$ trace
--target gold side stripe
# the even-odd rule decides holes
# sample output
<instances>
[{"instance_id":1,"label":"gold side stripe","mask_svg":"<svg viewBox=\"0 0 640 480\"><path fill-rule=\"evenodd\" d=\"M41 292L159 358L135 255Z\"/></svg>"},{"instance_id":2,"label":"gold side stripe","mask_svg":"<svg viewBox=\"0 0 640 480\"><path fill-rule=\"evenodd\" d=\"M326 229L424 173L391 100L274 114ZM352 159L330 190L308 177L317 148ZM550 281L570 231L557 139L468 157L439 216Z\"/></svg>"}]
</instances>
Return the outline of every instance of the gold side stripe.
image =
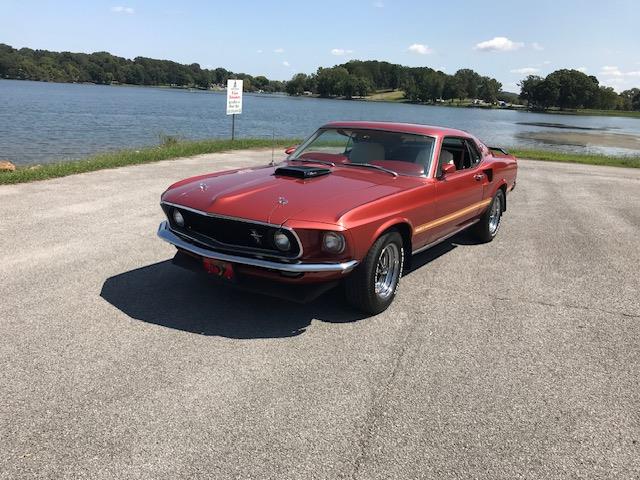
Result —
<instances>
[{"instance_id":1,"label":"gold side stripe","mask_svg":"<svg viewBox=\"0 0 640 480\"><path fill-rule=\"evenodd\" d=\"M465 215L474 210L487 205L491 202L492 198L488 198L474 204L452 213L445 216L419 226L414 229L414 234L418 234L423 232L429 229L436 227L460 217Z\"/></svg>"}]
</instances>

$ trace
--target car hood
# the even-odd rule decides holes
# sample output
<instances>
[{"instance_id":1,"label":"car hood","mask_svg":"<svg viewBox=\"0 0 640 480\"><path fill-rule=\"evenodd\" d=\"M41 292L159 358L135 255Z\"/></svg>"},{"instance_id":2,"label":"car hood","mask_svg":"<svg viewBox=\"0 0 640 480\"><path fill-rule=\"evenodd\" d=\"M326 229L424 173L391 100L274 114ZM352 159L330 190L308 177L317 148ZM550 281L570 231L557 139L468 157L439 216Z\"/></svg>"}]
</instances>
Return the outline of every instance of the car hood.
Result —
<instances>
[{"instance_id":1,"label":"car hood","mask_svg":"<svg viewBox=\"0 0 640 480\"><path fill-rule=\"evenodd\" d=\"M308 179L303 179L273 175L276 167L268 166L219 173L191 178L173 185L163 194L162 200L208 213L247 219L279 225L292 218L310 221L336 224L344 213L360 205L407 188L407 177L394 177L387 173L363 168L343 167L332 168L330 174Z\"/></svg>"}]
</instances>

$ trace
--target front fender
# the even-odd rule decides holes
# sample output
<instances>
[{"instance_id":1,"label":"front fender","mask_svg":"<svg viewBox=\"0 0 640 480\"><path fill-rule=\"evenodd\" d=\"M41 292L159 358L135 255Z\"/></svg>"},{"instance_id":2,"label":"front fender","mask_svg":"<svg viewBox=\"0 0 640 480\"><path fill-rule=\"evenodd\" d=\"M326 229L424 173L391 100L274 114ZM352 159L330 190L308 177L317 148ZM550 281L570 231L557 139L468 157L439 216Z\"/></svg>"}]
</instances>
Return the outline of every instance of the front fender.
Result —
<instances>
[{"instance_id":1,"label":"front fender","mask_svg":"<svg viewBox=\"0 0 640 480\"><path fill-rule=\"evenodd\" d=\"M411 251L411 238L413 230L413 224L407 217L401 216L396 216L380 222L374 222L367 224L363 224L357 227L349 229L354 243L354 249L355 259L362 261L367 254L374 242L387 231L393 228L397 228L408 245L406 247Z\"/></svg>"}]
</instances>

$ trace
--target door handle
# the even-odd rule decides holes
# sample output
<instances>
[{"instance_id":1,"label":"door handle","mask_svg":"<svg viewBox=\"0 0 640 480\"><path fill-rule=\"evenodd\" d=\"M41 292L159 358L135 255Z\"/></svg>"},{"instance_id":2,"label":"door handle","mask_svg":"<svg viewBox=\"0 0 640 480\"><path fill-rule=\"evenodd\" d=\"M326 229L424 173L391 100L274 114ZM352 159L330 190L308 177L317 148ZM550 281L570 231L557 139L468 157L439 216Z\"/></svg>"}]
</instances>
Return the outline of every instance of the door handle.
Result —
<instances>
[{"instance_id":1,"label":"door handle","mask_svg":"<svg viewBox=\"0 0 640 480\"><path fill-rule=\"evenodd\" d=\"M474 178L476 181L480 181L484 179L484 175L482 174L476 174L475 173Z\"/></svg>"}]
</instances>

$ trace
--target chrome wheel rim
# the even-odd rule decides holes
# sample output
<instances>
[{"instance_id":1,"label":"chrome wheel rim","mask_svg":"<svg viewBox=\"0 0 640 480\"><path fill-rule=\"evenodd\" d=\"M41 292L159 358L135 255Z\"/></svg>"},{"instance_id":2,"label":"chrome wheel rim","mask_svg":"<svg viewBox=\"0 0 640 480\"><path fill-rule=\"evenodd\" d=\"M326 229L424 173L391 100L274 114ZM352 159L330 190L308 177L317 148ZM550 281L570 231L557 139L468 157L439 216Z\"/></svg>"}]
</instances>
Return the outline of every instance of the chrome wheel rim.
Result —
<instances>
[{"instance_id":1,"label":"chrome wheel rim","mask_svg":"<svg viewBox=\"0 0 640 480\"><path fill-rule=\"evenodd\" d=\"M399 276L401 266L400 251L398 247L395 243L389 243L381 252L376 266L375 277L375 294L381 299L386 299L392 295L395 290Z\"/></svg>"},{"instance_id":2,"label":"chrome wheel rim","mask_svg":"<svg viewBox=\"0 0 640 480\"><path fill-rule=\"evenodd\" d=\"M501 196L496 196L493 201L490 212L489 217L489 231L492 236L496 234L499 227L502 210L501 203Z\"/></svg>"}]
</instances>

